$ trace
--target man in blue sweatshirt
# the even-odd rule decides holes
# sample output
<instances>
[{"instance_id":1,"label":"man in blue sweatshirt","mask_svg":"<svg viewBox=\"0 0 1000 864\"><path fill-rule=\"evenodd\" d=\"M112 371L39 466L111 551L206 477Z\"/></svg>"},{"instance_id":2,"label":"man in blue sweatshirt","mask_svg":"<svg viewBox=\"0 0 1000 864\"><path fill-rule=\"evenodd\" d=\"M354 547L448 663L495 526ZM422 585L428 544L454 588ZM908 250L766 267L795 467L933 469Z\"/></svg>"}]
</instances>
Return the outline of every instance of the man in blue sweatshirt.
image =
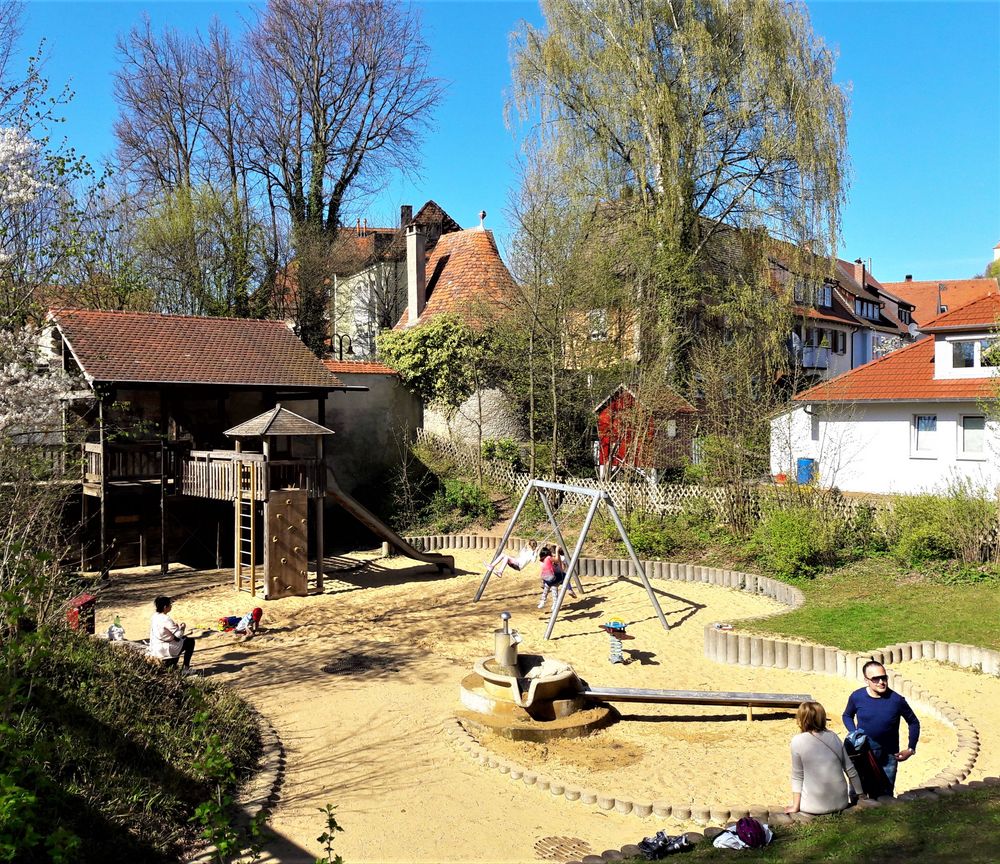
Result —
<instances>
[{"instance_id":1,"label":"man in blue sweatshirt","mask_svg":"<svg viewBox=\"0 0 1000 864\"><path fill-rule=\"evenodd\" d=\"M920 723L905 698L888 687L888 677L883 665L873 660L864 665L863 670L866 686L853 692L849 698L842 719L849 734L859 728L865 732L879 763L883 768L890 785L890 792L894 787L898 762L904 761L913 755L919 738ZM907 749L899 750L899 731L900 719L906 720L908 728L908 744Z\"/></svg>"}]
</instances>

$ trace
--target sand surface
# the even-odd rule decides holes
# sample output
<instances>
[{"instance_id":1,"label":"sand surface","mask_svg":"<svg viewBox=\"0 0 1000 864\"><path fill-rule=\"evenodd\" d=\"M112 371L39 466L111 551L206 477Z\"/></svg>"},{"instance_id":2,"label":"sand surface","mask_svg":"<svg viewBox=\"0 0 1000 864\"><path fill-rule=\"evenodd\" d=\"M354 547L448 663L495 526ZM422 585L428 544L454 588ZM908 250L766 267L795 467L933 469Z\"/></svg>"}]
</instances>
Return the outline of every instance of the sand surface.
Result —
<instances>
[{"instance_id":1,"label":"sand surface","mask_svg":"<svg viewBox=\"0 0 1000 864\"><path fill-rule=\"evenodd\" d=\"M544 860L544 838L561 837L580 856L634 842L659 828L680 831L680 822L608 812L552 795L477 764L442 732L442 720L459 710L459 684L476 659L490 656L500 611L509 610L524 640L521 650L563 659L594 686L810 693L829 708L834 731L843 734L839 715L853 685L821 674L718 665L702 655L703 625L781 611L776 602L712 585L654 582L671 630L660 628L641 583L590 577L585 597L567 603L549 643L542 638L547 620L537 608L537 576L510 572L491 583L481 603L471 602L481 573L481 550L456 550L457 565L468 571L453 577L432 575L403 558L364 561L359 568L331 575L323 595L264 603L234 592L227 573L122 574L100 593L97 627L101 631L120 613L128 638L146 638L155 594L179 595L172 615L200 639L193 664L208 677L233 687L270 719L284 743L287 760L284 783L270 824L277 836L264 860L311 863L321 850L315 839L325 827L319 808L333 802L343 829L334 848L349 862L522 862ZM788 740L798 731L790 713L757 709L754 723L747 723L742 709L622 705L623 721L588 738L537 745L483 738L481 743L504 757L571 784L639 799L727 806L788 803ZM949 700L979 727L983 750L972 778L1000 773L1000 731L991 720L1000 710L1000 680L930 662L901 664L899 671ZM941 723L925 716L918 755L901 767L897 792L920 785L949 763L956 735ZM246 642L209 629L219 616L242 614L258 603L265 609L262 632ZM625 619L635 640L625 643L628 665L608 664L608 638L597 626L611 616Z\"/></svg>"}]
</instances>

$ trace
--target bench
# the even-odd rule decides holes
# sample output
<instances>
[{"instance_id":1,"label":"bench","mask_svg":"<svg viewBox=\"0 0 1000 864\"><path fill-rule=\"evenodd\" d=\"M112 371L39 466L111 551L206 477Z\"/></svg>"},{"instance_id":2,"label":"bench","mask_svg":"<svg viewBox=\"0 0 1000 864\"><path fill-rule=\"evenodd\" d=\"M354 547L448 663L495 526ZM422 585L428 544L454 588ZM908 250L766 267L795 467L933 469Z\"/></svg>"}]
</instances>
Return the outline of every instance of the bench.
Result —
<instances>
[{"instance_id":1,"label":"bench","mask_svg":"<svg viewBox=\"0 0 1000 864\"><path fill-rule=\"evenodd\" d=\"M797 708L803 701L813 701L810 694L784 694L748 692L667 690L632 688L588 688L583 689L582 696L608 702L636 702L654 704L679 704L737 706L746 708L747 721L754 719L752 709L756 707L787 708Z\"/></svg>"}]
</instances>

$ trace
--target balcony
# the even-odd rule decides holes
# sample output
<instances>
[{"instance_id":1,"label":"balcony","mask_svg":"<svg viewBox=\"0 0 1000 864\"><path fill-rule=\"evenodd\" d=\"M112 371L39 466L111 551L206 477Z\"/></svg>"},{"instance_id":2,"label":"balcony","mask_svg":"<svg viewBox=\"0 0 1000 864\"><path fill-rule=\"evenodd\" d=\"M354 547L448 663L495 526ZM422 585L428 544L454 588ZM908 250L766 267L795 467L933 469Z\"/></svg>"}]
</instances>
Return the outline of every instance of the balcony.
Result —
<instances>
[{"instance_id":1,"label":"balcony","mask_svg":"<svg viewBox=\"0 0 1000 864\"><path fill-rule=\"evenodd\" d=\"M828 347L811 346L803 346L799 351L801 365L804 369L825 370L829 368L830 350Z\"/></svg>"}]
</instances>

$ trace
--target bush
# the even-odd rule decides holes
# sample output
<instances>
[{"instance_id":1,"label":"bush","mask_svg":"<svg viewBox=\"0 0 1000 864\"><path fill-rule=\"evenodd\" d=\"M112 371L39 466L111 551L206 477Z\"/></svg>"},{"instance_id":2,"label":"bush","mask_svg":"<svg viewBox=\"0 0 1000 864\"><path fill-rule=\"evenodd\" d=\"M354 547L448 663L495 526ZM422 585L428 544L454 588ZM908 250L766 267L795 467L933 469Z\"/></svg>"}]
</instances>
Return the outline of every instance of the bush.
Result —
<instances>
[{"instance_id":1,"label":"bush","mask_svg":"<svg viewBox=\"0 0 1000 864\"><path fill-rule=\"evenodd\" d=\"M796 506L785 509L777 509L766 513L754 531L749 545L750 550L769 571L782 578L812 577L822 565L836 562L839 536L842 524L809 506Z\"/></svg>"},{"instance_id":2,"label":"bush","mask_svg":"<svg viewBox=\"0 0 1000 864\"><path fill-rule=\"evenodd\" d=\"M503 438L499 439L487 439L482 442L482 456L485 460L498 462L508 465L515 470L521 470L522 463L520 445L513 438Z\"/></svg>"},{"instance_id":3,"label":"bush","mask_svg":"<svg viewBox=\"0 0 1000 864\"><path fill-rule=\"evenodd\" d=\"M215 779L206 769L204 742L195 732L195 717L204 716L213 733L213 746L236 775L245 775L256 762L261 748L256 727L247 717L247 706L227 689L185 682L171 672L151 670L139 654L63 630L42 630L19 639L22 649L37 637L30 688L25 682L14 696L19 710L0 732L0 859L24 862L164 862L175 860L190 846L196 830L190 821L197 808L216 794ZM1 661L16 647L13 640L0 644Z\"/></svg>"},{"instance_id":4,"label":"bush","mask_svg":"<svg viewBox=\"0 0 1000 864\"><path fill-rule=\"evenodd\" d=\"M430 503L427 514L428 520L436 530L442 533L451 533L462 530L476 520L489 525L497 520L499 514L496 506L483 489L475 484L454 478L445 478Z\"/></svg>"}]
</instances>

